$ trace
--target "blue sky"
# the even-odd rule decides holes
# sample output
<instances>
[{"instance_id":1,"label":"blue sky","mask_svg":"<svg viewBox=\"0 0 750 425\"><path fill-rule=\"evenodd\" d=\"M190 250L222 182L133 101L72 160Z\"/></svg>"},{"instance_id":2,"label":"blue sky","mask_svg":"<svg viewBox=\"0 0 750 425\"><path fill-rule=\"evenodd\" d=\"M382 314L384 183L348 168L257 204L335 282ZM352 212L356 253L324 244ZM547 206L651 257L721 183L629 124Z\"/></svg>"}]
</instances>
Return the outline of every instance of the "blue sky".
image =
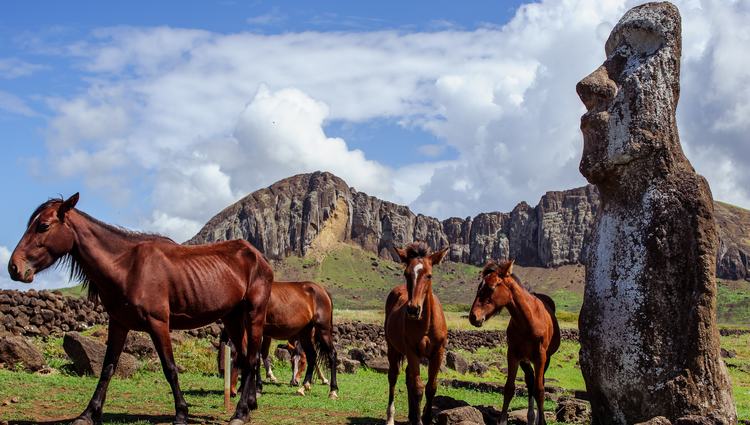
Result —
<instances>
[{"instance_id":1,"label":"blue sky","mask_svg":"<svg viewBox=\"0 0 750 425\"><path fill-rule=\"evenodd\" d=\"M534 3L503 1L360 2L304 1L59 2L55 1L4 3L0 8L0 127L4 141L0 173L5 200L0 215L0 261L13 249L33 208L49 197L81 192L80 208L106 221L187 240L209 217L246 194L293 174L321 169L333 172L358 189L442 218L495 210L507 211L523 199L534 205L545 191L566 189L586 183L577 172L581 143L577 119L584 110L574 91L575 83L602 63L604 39L624 11L639 2L624 0L550 0ZM697 169L708 178L716 198L750 208L750 142L750 65L744 51L750 35L735 30L750 19L749 2L677 1L684 19L683 83L678 122L686 152ZM11 285L3 277L0 287Z\"/></svg>"}]
</instances>

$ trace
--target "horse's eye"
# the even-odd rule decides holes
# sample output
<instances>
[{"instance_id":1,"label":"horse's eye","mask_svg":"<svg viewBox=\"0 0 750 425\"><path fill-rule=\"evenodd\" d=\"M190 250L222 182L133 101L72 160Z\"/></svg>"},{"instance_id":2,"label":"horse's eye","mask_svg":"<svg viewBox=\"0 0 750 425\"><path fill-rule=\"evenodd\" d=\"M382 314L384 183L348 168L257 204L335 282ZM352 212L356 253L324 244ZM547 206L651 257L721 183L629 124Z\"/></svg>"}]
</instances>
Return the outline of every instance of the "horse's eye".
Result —
<instances>
[{"instance_id":1,"label":"horse's eye","mask_svg":"<svg viewBox=\"0 0 750 425\"><path fill-rule=\"evenodd\" d=\"M46 232L49 228L49 224L40 222L37 227L37 232L40 233Z\"/></svg>"},{"instance_id":2,"label":"horse's eye","mask_svg":"<svg viewBox=\"0 0 750 425\"><path fill-rule=\"evenodd\" d=\"M427 274L429 275L426 275L426 278L431 280L432 279L432 275L431 274Z\"/></svg>"}]
</instances>

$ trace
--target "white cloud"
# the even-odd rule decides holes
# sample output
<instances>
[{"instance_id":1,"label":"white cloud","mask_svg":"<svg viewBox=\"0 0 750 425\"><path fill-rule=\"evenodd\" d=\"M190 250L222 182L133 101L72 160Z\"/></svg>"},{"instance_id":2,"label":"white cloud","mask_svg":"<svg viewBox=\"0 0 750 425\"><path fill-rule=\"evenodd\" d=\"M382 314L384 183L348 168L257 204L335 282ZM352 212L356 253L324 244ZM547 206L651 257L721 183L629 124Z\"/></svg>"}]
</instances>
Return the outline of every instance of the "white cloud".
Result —
<instances>
[{"instance_id":1,"label":"white cloud","mask_svg":"<svg viewBox=\"0 0 750 425\"><path fill-rule=\"evenodd\" d=\"M0 109L11 113L26 116L33 116L37 114L28 106L24 100L10 93L0 90Z\"/></svg>"},{"instance_id":2,"label":"white cloud","mask_svg":"<svg viewBox=\"0 0 750 425\"><path fill-rule=\"evenodd\" d=\"M11 79L30 75L39 70L44 68L44 66L30 63L20 59L11 57L12 58L0 58L0 78Z\"/></svg>"},{"instance_id":3,"label":"white cloud","mask_svg":"<svg viewBox=\"0 0 750 425\"><path fill-rule=\"evenodd\" d=\"M582 145L578 124L583 108L575 93L575 84L604 60L604 42L612 26L632 3L621 0L546 1L522 6L506 26L463 31L453 29L423 33L381 32L310 32L273 35L242 33L229 35L167 27L102 29L91 40L71 48L92 75L83 94L51 103L57 113L50 127L48 141L59 175L83 174L90 186L122 200L134 182L151 189L152 209L140 225L183 240L223 207L247 193L292 174L322 169L334 172L358 189L395 201L411 203L418 211L443 217L492 210L510 210L520 199L533 203L546 191L585 184L577 169ZM697 169L708 177L717 198L749 206L750 145L747 141L750 80L750 65L743 49L748 43L749 8L742 2L704 1L681 4L684 31L683 88L678 119L687 152ZM361 151L351 149L343 139L328 137L323 129L327 121L338 120L353 124L382 118L393 119L410 128L419 127L435 135L439 146L449 146L459 154L453 161L411 164L395 169L367 158ZM439 149L429 145L419 148L426 157Z\"/></svg>"}]
</instances>

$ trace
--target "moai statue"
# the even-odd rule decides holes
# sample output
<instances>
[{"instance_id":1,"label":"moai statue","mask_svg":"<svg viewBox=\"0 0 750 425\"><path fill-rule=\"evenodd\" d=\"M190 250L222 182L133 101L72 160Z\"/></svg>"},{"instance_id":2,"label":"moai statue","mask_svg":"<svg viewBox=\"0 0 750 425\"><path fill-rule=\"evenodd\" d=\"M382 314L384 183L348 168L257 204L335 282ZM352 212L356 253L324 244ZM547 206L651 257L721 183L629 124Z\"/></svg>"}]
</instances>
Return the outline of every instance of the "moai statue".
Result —
<instances>
[{"instance_id":1,"label":"moai statue","mask_svg":"<svg viewBox=\"0 0 750 425\"><path fill-rule=\"evenodd\" d=\"M594 424L635 424L661 415L672 421L682 418L691 423L736 424L737 418L729 378L720 356L719 335L716 322L715 254L718 240L713 215L712 195L706 180L695 172L680 146L675 114L680 89L681 19L676 7L667 2L643 4L628 11L613 29L606 43L606 62L577 84L577 91L587 109L580 122L585 145L579 171L598 188L602 200L587 254L585 295L579 322L581 347L580 363L590 397Z\"/></svg>"}]
</instances>

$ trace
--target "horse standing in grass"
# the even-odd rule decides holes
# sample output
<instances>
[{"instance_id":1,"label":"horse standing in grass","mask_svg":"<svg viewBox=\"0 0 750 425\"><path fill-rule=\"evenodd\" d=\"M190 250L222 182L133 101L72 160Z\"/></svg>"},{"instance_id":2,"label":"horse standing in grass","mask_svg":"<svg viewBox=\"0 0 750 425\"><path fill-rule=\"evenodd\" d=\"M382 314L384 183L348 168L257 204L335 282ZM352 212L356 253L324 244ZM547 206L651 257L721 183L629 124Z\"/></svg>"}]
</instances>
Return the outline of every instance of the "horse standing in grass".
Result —
<instances>
[{"instance_id":1,"label":"horse standing in grass","mask_svg":"<svg viewBox=\"0 0 750 425\"><path fill-rule=\"evenodd\" d=\"M67 200L57 199L44 202L32 214L24 234L11 256L8 267L12 280L32 283L35 274L61 260L70 266L71 277L79 279L88 290L89 299L99 299L109 315L107 348L98 385L87 407L72 424L79 425L101 423L103 406L108 385L115 370L129 330L145 331L149 334L159 355L164 373L171 387L175 402L175 424L187 424L188 407L181 391L169 333L171 329L188 329L202 327L222 318L231 339L238 345L244 340L249 342L248 349L240 354L244 389L229 425L243 425L249 418L250 410L256 409L255 372L273 276L272 270L262 254L246 241L238 240L206 245L184 246L160 236L131 232L99 221L74 208L79 198L77 193Z\"/></svg>"},{"instance_id":2,"label":"horse standing in grass","mask_svg":"<svg viewBox=\"0 0 750 425\"><path fill-rule=\"evenodd\" d=\"M393 288L387 298L385 310L385 332L389 365L389 398L387 412L387 425L393 425L395 413L394 398L395 387L402 362L405 356L407 361L406 376L409 404L409 420L412 425L431 424L432 416L432 403L437 387L437 377L444 355L448 333L444 315L439 299L432 293L432 267L440 263L448 251L448 247L432 254L425 242L411 243L404 249L396 248L396 252L405 266L404 275L407 284ZM420 359L427 359L429 363L426 391L426 401L421 419L419 409L425 387L420 378Z\"/></svg>"},{"instance_id":3,"label":"horse standing in grass","mask_svg":"<svg viewBox=\"0 0 750 425\"><path fill-rule=\"evenodd\" d=\"M270 368L269 353L272 339L288 340L300 345L307 361L307 368L302 387L297 391L302 396L310 389L314 369L325 383L329 383L322 375L318 367L318 352L326 358L331 374L329 398L336 399L338 390L336 372L337 355L333 342L333 302L327 291L316 282L274 282L272 286L266 314L261 355L269 375L273 376ZM262 381L258 370L258 388L262 388ZM295 371L292 378L292 385L297 385ZM233 386L236 379L233 373L231 380Z\"/></svg>"},{"instance_id":4,"label":"horse standing in grass","mask_svg":"<svg viewBox=\"0 0 750 425\"><path fill-rule=\"evenodd\" d=\"M507 411L515 390L515 381L519 363L524 372L529 397L528 412L528 424L545 425L543 405L545 397L544 392L544 375L549 365L551 357L560 347L560 330L555 314L555 305L552 299L546 295L528 292L512 272L513 260L489 263L482 269L482 278L468 318L473 326L481 327L484 322L501 311L503 307L507 308L511 317L507 330L507 354L508 372L504 390L503 405L499 425L506 425L508 418ZM534 399L538 410L535 418Z\"/></svg>"}]
</instances>

